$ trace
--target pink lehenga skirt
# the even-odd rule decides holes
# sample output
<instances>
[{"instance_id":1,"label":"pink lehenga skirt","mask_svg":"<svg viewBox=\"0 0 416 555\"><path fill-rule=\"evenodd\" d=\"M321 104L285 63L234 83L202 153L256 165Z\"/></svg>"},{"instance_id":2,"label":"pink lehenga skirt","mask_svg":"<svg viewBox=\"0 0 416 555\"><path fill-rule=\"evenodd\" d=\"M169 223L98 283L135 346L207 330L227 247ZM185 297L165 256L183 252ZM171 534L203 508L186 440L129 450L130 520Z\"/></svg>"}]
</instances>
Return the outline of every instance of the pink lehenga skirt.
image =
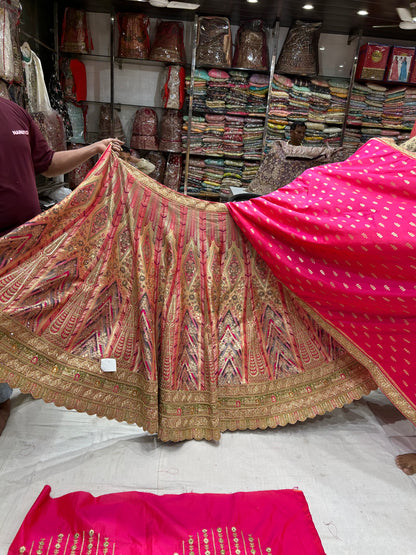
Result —
<instances>
[{"instance_id":1,"label":"pink lehenga skirt","mask_svg":"<svg viewBox=\"0 0 416 555\"><path fill-rule=\"evenodd\" d=\"M189 439L219 439L222 431L277 427L325 413L361 397L377 387L363 360L359 362L329 333L330 329L316 312L274 274L276 268L262 261L267 249L263 246L256 251L235 223L228 205L192 199L162 186L107 150L82 184L62 202L0 239L0 380L55 405L136 424L168 442ZM238 211L254 205L249 202L232 206Z\"/></svg>"}]
</instances>

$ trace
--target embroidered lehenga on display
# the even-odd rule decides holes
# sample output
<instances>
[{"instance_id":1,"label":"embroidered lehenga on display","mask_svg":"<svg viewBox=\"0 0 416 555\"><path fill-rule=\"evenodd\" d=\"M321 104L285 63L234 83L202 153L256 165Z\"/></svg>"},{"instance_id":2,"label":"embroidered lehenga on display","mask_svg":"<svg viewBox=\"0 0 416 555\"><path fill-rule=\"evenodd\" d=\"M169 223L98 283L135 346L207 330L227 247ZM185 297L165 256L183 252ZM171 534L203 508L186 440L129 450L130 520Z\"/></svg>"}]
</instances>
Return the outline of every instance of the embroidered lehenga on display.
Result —
<instances>
[{"instance_id":1,"label":"embroidered lehenga on display","mask_svg":"<svg viewBox=\"0 0 416 555\"><path fill-rule=\"evenodd\" d=\"M84 182L61 203L0 239L0 380L56 405L137 424L164 440L219 439L221 431L273 427L310 418L360 398L376 387L370 373L313 320L307 311L272 272L241 233L231 217L227 205L196 200L170 190L130 166L107 150ZM117 372L108 373L101 370L101 358L114 358Z\"/></svg>"}]
</instances>

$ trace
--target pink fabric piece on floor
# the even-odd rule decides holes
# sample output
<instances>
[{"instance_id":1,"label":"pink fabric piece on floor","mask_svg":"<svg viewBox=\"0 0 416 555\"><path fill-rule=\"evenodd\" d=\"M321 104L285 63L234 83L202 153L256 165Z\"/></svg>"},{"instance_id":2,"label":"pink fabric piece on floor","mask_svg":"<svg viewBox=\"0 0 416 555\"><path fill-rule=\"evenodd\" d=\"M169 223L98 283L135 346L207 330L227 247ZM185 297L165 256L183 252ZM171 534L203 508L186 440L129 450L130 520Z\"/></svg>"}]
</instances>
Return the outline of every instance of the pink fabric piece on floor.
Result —
<instances>
[{"instance_id":1,"label":"pink fabric piece on floor","mask_svg":"<svg viewBox=\"0 0 416 555\"><path fill-rule=\"evenodd\" d=\"M103 555L188 555L211 554L306 555L324 555L324 550L313 523L304 494L298 490L247 492L228 494L205 494L189 493L177 495L159 495L137 492L114 493L95 497L86 492L74 492L54 499L50 497L51 488L46 485L35 503L31 508L9 550L7 555L20 555L24 553L67 553Z\"/></svg>"}]
</instances>

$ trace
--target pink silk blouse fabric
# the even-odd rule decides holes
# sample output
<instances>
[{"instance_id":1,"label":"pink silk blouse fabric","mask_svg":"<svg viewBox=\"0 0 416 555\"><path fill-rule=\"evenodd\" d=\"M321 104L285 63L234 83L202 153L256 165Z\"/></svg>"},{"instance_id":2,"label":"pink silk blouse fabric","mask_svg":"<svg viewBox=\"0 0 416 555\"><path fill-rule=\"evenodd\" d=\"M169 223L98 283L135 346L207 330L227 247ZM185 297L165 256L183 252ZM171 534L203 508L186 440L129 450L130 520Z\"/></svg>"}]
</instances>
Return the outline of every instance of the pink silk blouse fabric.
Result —
<instances>
[{"instance_id":1,"label":"pink silk blouse fabric","mask_svg":"<svg viewBox=\"0 0 416 555\"><path fill-rule=\"evenodd\" d=\"M298 490L247 492L228 494L206 494L188 493L177 495L160 495L138 492L126 492L109 494L95 497L86 492L75 492L56 498L50 498L51 488L46 485L24 520L7 554L18 555L25 553L96 555L212 555L221 553L226 555L247 554L268 555L324 555L322 544L313 523L304 494Z\"/></svg>"},{"instance_id":2,"label":"pink silk blouse fabric","mask_svg":"<svg viewBox=\"0 0 416 555\"><path fill-rule=\"evenodd\" d=\"M284 187L268 195L243 202L227 204L236 223L278 278L310 308L324 327L362 363L368 368L376 382L402 413L416 424L416 384L415 375L416 353L416 162L414 153L405 151L387 140L372 139L345 161L312 168Z\"/></svg>"}]
</instances>

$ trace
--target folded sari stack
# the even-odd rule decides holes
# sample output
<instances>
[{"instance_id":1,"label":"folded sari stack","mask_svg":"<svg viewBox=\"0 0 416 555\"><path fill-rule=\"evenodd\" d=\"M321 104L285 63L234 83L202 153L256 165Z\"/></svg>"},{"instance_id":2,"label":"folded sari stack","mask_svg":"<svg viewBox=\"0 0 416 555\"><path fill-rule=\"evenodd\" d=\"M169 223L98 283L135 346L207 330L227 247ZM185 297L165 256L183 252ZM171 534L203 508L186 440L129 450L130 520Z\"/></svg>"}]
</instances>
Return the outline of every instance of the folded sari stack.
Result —
<instances>
[{"instance_id":1,"label":"folded sari stack","mask_svg":"<svg viewBox=\"0 0 416 555\"><path fill-rule=\"evenodd\" d=\"M325 122L325 116L331 105L331 96L329 84L326 80L320 79L312 79L310 85L309 108L308 121L316 123L321 123Z\"/></svg>"},{"instance_id":2,"label":"folded sari stack","mask_svg":"<svg viewBox=\"0 0 416 555\"><path fill-rule=\"evenodd\" d=\"M325 134L324 136L325 124L323 123L319 123L307 121L305 123L306 127L306 131L304 141L305 145L310 147L315 146L321 146L324 140Z\"/></svg>"},{"instance_id":3,"label":"folded sari stack","mask_svg":"<svg viewBox=\"0 0 416 555\"><path fill-rule=\"evenodd\" d=\"M269 80L268 75L264 74L253 73L250 77L249 82L249 95L247 107L247 112L253 115L264 114L266 113L268 89L269 87Z\"/></svg>"},{"instance_id":4,"label":"folded sari stack","mask_svg":"<svg viewBox=\"0 0 416 555\"><path fill-rule=\"evenodd\" d=\"M366 96L369 92L369 88L365 85L357 82L354 82L351 94L350 104L347 119L347 124L361 126L363 118L363 112L366 107Z\"/></svg>"},{"instance_id":5,"label":"folded sari stack","mask_svg":"<svg viewBox=\"0 0 416 555\"><path fill-rule=\"evenodd\" d=\"M302 83L298 84L295 82L292 87L289 94L289 112L290 112L288 117L289 123L298 122L303 122L307 121L309 112L309 104L310 90L306 83Z\"/></svg>"},{"instance_id":6,"label":"folded sari stack","mask_svg":"<svg viewBox=\"0 0 416 555\"><path fill-rule=\"evenodd\" d=\"M205 102L206 98L207 90L207 82L209 81L209 77L207 71L202 69L196 69L194 75L193 98L193 109L196 111L201 111L205 112L206 108ZM191 80L191 76L187 74L186 79L186 86L187 98L189 99Z\"/></svg>"},{"instance_id":7,"label":"folded sari stack","mask_svg":"<svg viewBox=\"0 0 416 555\"><path fill-rule=\"evenodd\" d=\"M386 91L385 95L385 99L382 116L382 125L391 128L399 128L403 127L403 119L406 87L401 86ZM413 122L410 128L413 128L414 119Z\"/></svg>"},{"instance_id":8,"label":"folded sari stack","mask_svg":"<svg viewBox=\"0 0 416 555\"><path fill-rule=\"evenodd\" d=\"M243 183L242 178L243 180L244 161L242 160L224 159L224 176L222 184L223 186L228 188L233 187L242 187Z\"/></svg>"},{"instance_id":9,"label":"folded sari stack","mask_svg":"<svg viewBox=\"0 0 416 555\"><path fill-rule=\"evenodd\" d=\"M196 153L203 153L202 146L202 137L207 125L205 118L201 116L193 116L191 123L190 138L189 136L190 144L190 148L191 152ZM183 120L182 133L182 147L184 151L186 151L188 138L188 134L189 120L188 116L184 116Z\"/></svg>"},{"instance_id":10,"label":"folded sari stack","mask_svg":"<svg viewBox=\"0 0 416 555\"><path fill-rule=\"evenodd\" d=\"M226 112L226 101L229 91L230 85L229 81L230 77L228 73L219 69L211 69L208 71L209 79L205 104L208 112L213 113L222 114Z\"/></svg>"},{"instance_id":11,"label":"folded sari stack","mask_svg":"<svg viewBox=\"0 0 416 555\"><path fill-rule=\"evenodd\" d=\"M341 145L341 141L342 127L336 126L326 126L323 131L323 137L324 135L323 143L328 146L332 147L336 147Z\"/></svg>"},{"instance_id":12,"label":"folded sari stack","mask_svg":"<svg viewBox=\"0 0 416 555\"><path fill-rule=\"evenodd\" d=\"M202 153L212 156L223 156L223 138L225 126L225 116L218 114L205 114L206 125L202 139Z\"/></svg>"},{"instance_id":13,"label":"folded sari stack","mask_svg":"<svg viewBox=\"0 0 416 555\"><path fill-rule=\"evenodd\" d=\"M328 79L331 98L331 105L328 111L325 119L326 123L342 125L344 119L346 107L346 103L348 95L349 81L348 79L337 79Z\"/></svg>"},{"instance_id":14,"label":"folded sari stack","mask_svg":"<svg viewBox=\"0 0 416 555\"><path fill-rule=\"evenodd\" d=\"M264 118L247 117L245 120L243 131L243 140L244 158L252 160L260 160L262 156L263 144Z\"/></svg>"},{"instance_id":15,"label":"folded sari stack","mask_svg":"<svg viewBox=\"0 0 416 555\"><path fill-rule=\"evenodd\" d=\"M223 137L223 151L225 156L241 158L243 155L243 134L245 118L241 116L229 115L225 115L225 123Z\"/></svg>"},{"instance_id":16,"label":"folded sari stack","mask_svg":"<svg viewBox=\"0 0 416 555\"><path fill-rule=\"evenodd\" d=\"M226 98L226 105L227 113L234 115L240 115L242 116L247 115L247 105L249 97L249 78L247 72L239 70L229 70L230 79L228 92Z\"/></svg>"},{"instance_id":17,"label":"folded sari stack","mask_svg":"<svg viewBox=\"0 0 416 555\"><path fill-rule=\"evenodd\" d=\"M343 141L343 145L348 151L352 153L356 151L361 144L361 140L362 136L361 132L361 128L357 127L347 127L345 131Z\"/></svg>"},{"instance_id":18,"label":"folded sari stack","mask_svg":"<svg viewBox=\"0 0 416 555\"><path fill-rule=\"evenodd\" d=\"M363 127L367 127L382 126L383 114L387 88L381 85L372 83L368 83L368 91L366 92L365 107L363 111L362 123Z\"/></svg>"},{"instance_id":19,"label":"folded sari stack","mask_svg":"<svg viewBox=\"0 0 416 555\"><path fill-rule=\"evenodd\" d=\"M206 165L204 159L197 157L190 157L189 161L188 176L187 190L188 194L194 195L198 195L201 191L202 187L202 183L205 177L205 169ZM183 182L179 190L180 192L184 192L184 185Z\"/></svg>"},{"instance_id":20,"label":"folded sari stack","mask_svg":"<svg viewBox=\"0 0 416 555\"><path fill-rule=\"evenodd\" d=\"M405 93L403 115L403 127L411 130L416 120L416 89L412 87L407 87Z\"/></svg>"},{"instance_id":21,"label":"folded sari stack","mask_svg":"<svg viewBox=\"0 0 416 555\"><path fill-rule=\"evenodd\" d=\"M289 114L289 93L293 85L293 81L288 77L275 73L273 77L272 85L270 95L270 101L267 128L266 151L269 151L275 141L280 140L285 138L285 129L289 122L288 118Z\"/></svg>"},{"instance_id":22,"label":"folded sari stack","mask_svg":"<svg viewBox=\"0 0 416 555\"><path fill-rule=\"evenodd\" d=\"M244 167L242 173L242 179L241 179L243 187L245 187L251 183L251 182L257 173L260 166L261 161L259 160L255 162L245 160Z\"/></svg>"}]
</instances>

